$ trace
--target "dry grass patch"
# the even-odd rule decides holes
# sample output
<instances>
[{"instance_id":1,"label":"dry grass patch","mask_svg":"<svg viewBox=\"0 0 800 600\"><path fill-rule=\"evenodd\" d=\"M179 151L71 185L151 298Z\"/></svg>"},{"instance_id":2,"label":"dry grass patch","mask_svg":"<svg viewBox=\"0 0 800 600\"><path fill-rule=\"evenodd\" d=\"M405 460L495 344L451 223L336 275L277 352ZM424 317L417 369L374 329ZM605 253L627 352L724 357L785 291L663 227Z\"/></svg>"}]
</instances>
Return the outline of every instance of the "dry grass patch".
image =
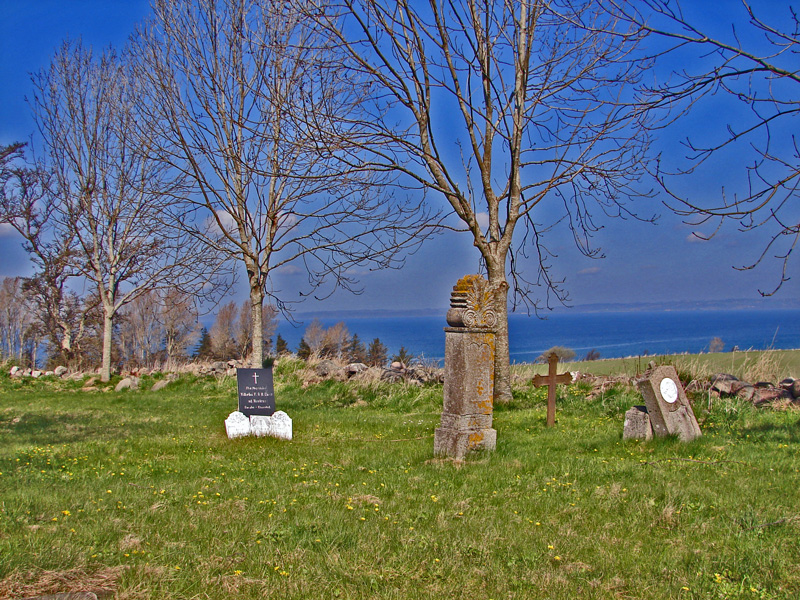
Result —
<instances>
[{"instance_id":1,"label":"dry grass patch","mask_svg":"<svg viewBox=\"0 0 800 600\"><path fill-rule=\"evenodd\" d=\"M118 581L129 568L121 565L112 567L103 567L95 571L90 571L87 567L83 566L64 571L42 570L23 571L16 570L0 582L0 598L24 598L52 594L74 592L93 592L99 596L105 597L114 593L118 586Z\"/></svg>"}]
</instances>

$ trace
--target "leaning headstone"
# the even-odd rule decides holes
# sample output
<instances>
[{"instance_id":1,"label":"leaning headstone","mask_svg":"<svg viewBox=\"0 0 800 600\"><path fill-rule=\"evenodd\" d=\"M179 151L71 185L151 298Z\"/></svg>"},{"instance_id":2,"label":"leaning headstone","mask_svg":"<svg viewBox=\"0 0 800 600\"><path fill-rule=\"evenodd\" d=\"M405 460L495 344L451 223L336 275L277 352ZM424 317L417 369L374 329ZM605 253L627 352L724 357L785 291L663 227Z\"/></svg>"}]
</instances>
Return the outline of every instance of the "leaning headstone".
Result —
<instances>
[{"instance_id":1,"label":"leaning headstone","mask_svg":"<svg viewBox=\"0 0 800 600\"><path fill-rule=\"evenodd\" d=\"M226 432L229 439L233 439L250 435L251 431L250 419L245 415L238 411L233 411L225 421Z\"/></svg>"},{"instance_id":2,"label":"leaning headstone","mask_svg":"<svg viewBox=\"0 0 800 600\"><path fill-rule=\"evenodd\" d=\"M646 441L652 439L653 433L649 416L646 407L637 405L628 410L625 415L623 434L623 440L629 440L633 439Z\"/></svg>"},{"instance_id":3,"label":"leaning headstone","mask_svg":"<svg viewBox=\"0 0 800 600\"><path fill-rule=\"evenodd\" d=\"M250 415L250 421L251 433L257 437L267 436L287 441L292 441L292 421L288 414L282 411L277 411L270 416Z\"/></svg>"},{"instance_id":4,"label":"leaning headstone","mask_svg":"<svg viewBox=\"0 0 800 600\"><path fill-rule=\"evenodd\" d=\"M435 430L434 443L434 453L438 456L445 456L461 459L470 451L479 449L492 450L496 447L496 430L492 428L495 339L496 316L492 294L487 281L479 275L469 275L459 280L452 290L451 307L447 314L447 322L450 326L445 329L445 357L444 396L441 426Z\"/></svg>"},{"instance_id":5,"label":"leaning headstone","mask_svg":"<svg viewBox=\"0 0 800 600\"><path fill-rule=\"evenodd\" d=\"M690 441L702 435L702 434L690 404L681 384L674 366L662 366L652 370L642 379L637 382L637 386L644 398L654 435L660 437L676 434L681 441Z\"/></svg>"}]
</instances>

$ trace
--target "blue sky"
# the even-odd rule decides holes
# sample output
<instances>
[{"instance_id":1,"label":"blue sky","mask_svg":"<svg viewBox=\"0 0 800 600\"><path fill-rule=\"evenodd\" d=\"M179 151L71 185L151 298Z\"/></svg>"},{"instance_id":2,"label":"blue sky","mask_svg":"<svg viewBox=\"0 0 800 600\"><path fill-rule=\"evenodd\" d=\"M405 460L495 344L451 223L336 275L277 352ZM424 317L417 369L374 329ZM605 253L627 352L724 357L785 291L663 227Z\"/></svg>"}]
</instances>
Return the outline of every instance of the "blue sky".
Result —
<instances>
[{"instance_id":1,"label":"blue sky","mask_svg":"<svg viewBox=\"0 0 800 600\"><path fill-rule=\"evenodd\" d=\"M658 225L609 219L594 239L607 257L599 261L580 256L567 229L557 230L550 238L550 247L558 256L553 262L555 276L564 280L574 306L600 303L685 302L729 299L759 300L758 289L771 289L778 280L778 262L770 260L756 270L740 272L732 268L752 261L763 244L763 234L745 235L728 226L710 241L702 241L692 235L694 228L683 223L656 199L637 206L641 214L660 213ZM28 140L35 130L25 98L32 90L29 74L47 66L57 46L66 37L82 37L84 43L98 49L110 44L120 48L137 23L149 13L148 0L0 0L0 144ZM302 311L382 308L391 310L441 308L448 304L450 288L460 276L478 270L478 256L467 235L446 234L432 240L408 260L402 271L362 272L360 279L365 292L357 297L341 291L323 302L308 300L297 309ZM0 277L32 274L19 239L6 229L0 227ZM728 191L743 183L742 174L731 168L736 156L722 158L701 182L692 182L694 194L718 194L723 184ZM674 130L669 139L676 139L688 131L697 133L705 128L724 128L725 122L715 118L720 108L711 106L685 120L682 131ZM800 277L793 278L775 297L779 302L795 302L800 295ZM286 275L276 283L291 299L302 275ZM714 18L715 23L737 12L728 10ZM664 137L663 147L671 152L676 149ZM243 300L246 295L242 286L234 299ZM797 261L789 267L797 272ZM775 302L766 302L761 304L767 308ZM528 274L535 276L532 264Z\"/></svg>"}]
</instances>

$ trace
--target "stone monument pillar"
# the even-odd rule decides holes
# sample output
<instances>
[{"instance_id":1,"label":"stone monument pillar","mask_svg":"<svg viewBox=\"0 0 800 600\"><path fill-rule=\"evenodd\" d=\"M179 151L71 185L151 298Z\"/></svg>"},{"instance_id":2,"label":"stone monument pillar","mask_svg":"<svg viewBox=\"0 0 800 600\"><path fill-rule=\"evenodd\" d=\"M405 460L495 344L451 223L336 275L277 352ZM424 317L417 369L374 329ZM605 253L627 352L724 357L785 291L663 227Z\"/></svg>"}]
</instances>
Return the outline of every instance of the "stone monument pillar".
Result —
<instances>
[{"instance_id":1,"label":"stone monument pillar","mask_svg":"<svg viewBox=\"0 0 800 600\"><path fill-rule=\"evenodd\" d=\"M479 275L468 275L458 281L452 292L450 309L447 314L447 323L451 326L445 328L445 359L444 398L441 426L435 430L434 453L438 456L447 456L460 459L469 451L478 449L493 450L496 446L496 430L492 428L495 339L495 327L497 319L493 298L487 281Z\"/></svg>"}]
</instances>

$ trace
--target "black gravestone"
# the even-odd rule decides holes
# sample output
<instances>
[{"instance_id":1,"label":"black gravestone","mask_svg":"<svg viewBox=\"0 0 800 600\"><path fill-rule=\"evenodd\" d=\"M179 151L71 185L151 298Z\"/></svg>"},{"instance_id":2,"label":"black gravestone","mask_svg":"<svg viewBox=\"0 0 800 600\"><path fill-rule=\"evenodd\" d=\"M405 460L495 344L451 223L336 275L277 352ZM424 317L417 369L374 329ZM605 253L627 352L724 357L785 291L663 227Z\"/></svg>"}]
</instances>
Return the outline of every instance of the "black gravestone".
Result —
<instances>
[{"instance_id":1,"label":"black gravestone","mask_svg":"<svg viewBox=\"0 0 800 600\"><path fill-rule=\"evenodd\" d=\"M254 415L271 416L275 411L275 404L272 368L259 369L251 368L238 368L237 373L238 401L239 412L247 416Z\"/></svg>"}]
</instances>

